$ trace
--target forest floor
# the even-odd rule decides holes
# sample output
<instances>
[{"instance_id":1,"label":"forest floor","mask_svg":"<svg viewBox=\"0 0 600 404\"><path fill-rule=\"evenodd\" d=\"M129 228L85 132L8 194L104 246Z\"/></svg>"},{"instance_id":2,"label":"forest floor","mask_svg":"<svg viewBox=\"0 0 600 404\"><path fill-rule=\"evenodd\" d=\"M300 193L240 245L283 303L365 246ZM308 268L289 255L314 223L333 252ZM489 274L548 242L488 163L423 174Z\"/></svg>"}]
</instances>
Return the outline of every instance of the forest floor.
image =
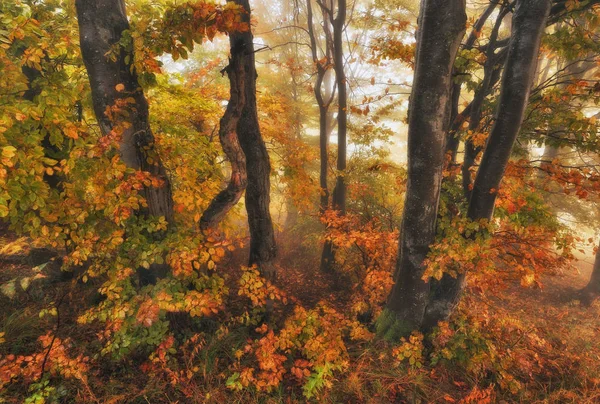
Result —
<instances>
[{"instance_id":1,"label":"forest floor","mask_svg":"<svg viewBox=\"0 0 600 404\"><path fill-rule=\"evenodd\" d=\"M579 403L600 403L600 301L589 307L580 304L578 291L586 285L591 273L593 257L588 255L579 257L575 270L545 277L540 288L523 288L517 284L508 286L505 292L492 297L488 307L491 316L513 319L526 327L515 328L515 333L522 332L521 336L512 336L511 343L502 342L496 345L501 349L523 349L523 361L536 357L540 367L547 367L549 374L541 378L533 369L531 378L538 381L523 387L536 390L518 402ZM0 360L8 354L22 355L34 348L38 337L53 327L54 318L40 317L39 313L50 302L65 297L65 284L56 265L38 266L44 257L32 257L26 239L0 239L0 305L4 308L0 313L0 337L4 333L0 341ZM322 275L316 268L317 258L307 254L305 261L297 261L301 253L294 251L283 255L280 264L287 269L278 282L288 295L297 297L302 305L309 308L324 300L342 310L349 296L335 276ZM61 337L71 337L75 344L91 344L95 337L95 330L91 329L81 332L75 320L94 298L93 288L88 288L86 293L71 292L61 307ZM441 384L429 383L421 395L421 399L413 402L456 402L478 383L473 377L454 373ZM545 350L528 352L528 346L520 348L522 338L529 338L528 333L547 344ZM242 263L241 252L231 256L227 264L228 270ZM387 402L387 400L371 398L352 402ZM504 396L500 392L497 402L516 402ZM118 381L124 384L118 389L126 391L127 376ZM535 366L524 363L523 369ZM292 264L291 258L296 256L296 262ZM135 382L135 375L131 375L131 382ZM102 390L100 396L110 393ZM340 384L348 381L341 377ZM331 287L332 283L337 283L338 287ZM372 375L380 369L373 369ZM372 370L366 369L365 375ZM509 352L498 352L503 355Z\"/></svg>"},{"instance_id":2,"label":"forest floor","mask_svg":"<svg viewBox=\"0 0 600 404\"><path fill-rule=\"evenodd\" d=\"M566 269L561 273L544 276L541 280L541 287L525 288L516 283L508 286L507 290L496 299L496 303L490 306L491 315L516 319L527 328L528 333L523 333L521 337L535 336L546 343L546 349L533 353L541 366L547 368L548 375L541 377L532 370L532 380L538 379L536 391L531 397L537 397L530 402L559 403L600 403L600 303L598 299L589 306L582 304L580 291L587 285L591 275L594 257L589 251L587 255L580 253L576 254L578 260L573 263L573 268ZM529 364L524 364L523 368L534 367Z\"/></svg>"}]
</instances>

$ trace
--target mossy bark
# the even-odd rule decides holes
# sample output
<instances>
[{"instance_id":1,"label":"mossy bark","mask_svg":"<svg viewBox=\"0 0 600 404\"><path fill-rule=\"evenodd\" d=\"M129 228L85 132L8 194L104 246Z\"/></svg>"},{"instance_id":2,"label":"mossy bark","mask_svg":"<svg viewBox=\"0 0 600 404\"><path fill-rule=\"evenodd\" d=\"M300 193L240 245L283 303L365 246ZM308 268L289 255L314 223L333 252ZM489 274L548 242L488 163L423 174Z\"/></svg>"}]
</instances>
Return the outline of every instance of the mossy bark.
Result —
<instances>
[{"instance_id":1,"label":"mossy bark","mask_svg":"<svg viewBox=\"0 0 600 404\"><path fill-rule=\"evenodd\" d=\"M438 207L445 156L445 139L450 110L453 65L460 43L465 31L466 17L464 0L443 1L439 0L426 0L421 3L418 28L415 72L409 110L408 157L408 178L405 205L399 243L399 254L393 288L377 328L378 334L387 338L400 336L420 327L428 300L430 284L423 279L425 259L435 238Z\"/></svg>"}]
</instances>

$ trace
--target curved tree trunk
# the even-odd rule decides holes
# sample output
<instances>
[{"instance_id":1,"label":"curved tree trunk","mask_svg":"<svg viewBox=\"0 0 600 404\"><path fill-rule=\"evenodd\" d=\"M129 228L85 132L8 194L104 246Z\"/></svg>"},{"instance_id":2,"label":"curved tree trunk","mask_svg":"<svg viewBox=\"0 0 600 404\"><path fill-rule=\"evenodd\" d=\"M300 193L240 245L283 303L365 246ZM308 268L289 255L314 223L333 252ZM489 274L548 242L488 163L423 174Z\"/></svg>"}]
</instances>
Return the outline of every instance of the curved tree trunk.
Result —
<instances>
[{"instance_id":1,"label":"curved tree trunk","mask_svg":"<svg viewBox=\"0 0 600 404\"><path fill-rule=\"evenodd\" d=\"M238 139L246 158L246 165L248 180L245 199L250 233L250 242L249 265L257 265L264 275L271 278L275 276L272 261L276 256L277 252L272 220L269 208L270 204L270 177L271 169L269 157L265 144L260 132L257 112L256 89L256 73L253 37L250 27L249 31L231 33L231 41L243 48L243 64L245 75L245 104L237 126ZM250 25L251 10L248 0L233 0L234 3L243 7L245 11L242 20Z\"/></svg>"},{"instance_id":2,"label":"curved tree trunk","mask_svg":"<svg viewBox=\"0 0 600 404\"><path fill-rule=\"evenodd\" d=\"M491 220L498 189L510 157L513 145L520 130L532 85L535 77L539 48L551 4L551 0L518 0L512 23L513 30L509 45L506 67L504 72L497 116L485 149L481 164L476 177L467 213L469 219L475 221L482 219ZM465 284L465 273L454 278L446 276L428 305L423 328L430 328L448 317L458 302Z\"/></svg>"},{"instance_id":3,"label":"curved tree trunk","mask_svg":"<svg viewBox=\"0 0 600 404\"><path fill-rule=\"evenodd\" d=\"M145 187L142 192L147 202L147 214L151 216L163 216L170 224L173 219L173 206L170 181L158 155L154 147L154 137L148 121L148 105L134 69L125 60L133 60L133 55L118 45L124 31L129 29L124 0L76 0L76 6L79 26L80 42L83 59L90 81L94 111L102 132L105 136L114 130L122 131L120 145L120 157L127 167L147 172L163 181L161 187ZM105 112L120 102L121 108L118 119L112 120ZM105 55L117 51L116 61ZM123 101L131 97L133 102ZM122 123L127 123L130 127L125 127ZM123 86L121 92L119 84Z\"/></svg>"},{"instance_id":4,"label":"curved tree trunk","mask_svg":"<svg viewBox=\"0 0 600 404\"><path fill-rule=\"evenodd\" d=\"M377 324L377 333L388 339L393 339L420 327L426 307L430 285L422 279L424 268L423 262L435 238L438 206L445 156L445 132L447 128L453 65L465 29L466 17L464 0L443 1L439 0L424 0L421 4L417 37L417 47L413 85L410 102L408 144L408 180L401 232L399 254L395 277L395 283L384 311Z\"/></svg>"},{"instance_id":5,"label":"curved tree trunk","mask_svg":"<svg viewBox=\"0 0 600 404\"><path fill-rule=\"evenodd\" d=\"M230 84L230 98L225 112L220 121L219 137L223 150L231 164L231 176L227 187L218 194L211 202L201 217L200 226L202 230L210 229L220 222L223 218L238 202L242 196L247 184L246 159L238 139L237 128L245 103L245 75L243 63L245 46L241 43L236 43L232 35L230 44L231 52L229 64L223 71L227 73Z\"/></svg>"}]
</instances>

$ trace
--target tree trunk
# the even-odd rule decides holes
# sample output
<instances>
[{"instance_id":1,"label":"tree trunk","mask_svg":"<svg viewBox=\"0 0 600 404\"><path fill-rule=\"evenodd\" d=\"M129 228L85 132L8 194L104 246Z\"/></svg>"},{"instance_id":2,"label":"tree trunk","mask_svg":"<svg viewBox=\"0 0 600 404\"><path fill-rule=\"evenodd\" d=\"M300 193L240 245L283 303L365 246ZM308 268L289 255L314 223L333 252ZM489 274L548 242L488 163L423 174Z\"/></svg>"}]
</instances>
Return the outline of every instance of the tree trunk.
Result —
<instances>
[{"instance_id":1,"label":"tree trunk","mask_svg":"<svg viewBox=\"0 0 600 404\"><path fill-rule=\"evenodd\" d=\"M464 0L443 1L439 0L424 0L421 4L417 37L417 47L413 85L410 102L408 142L408 179L401 231L399 253L395 277L395 283L387 303L386 309L378 321L377 332L387 339L394 339L420 327L426 307L430 284L422 279L424 268L423 262L435 238L437 214L445 155L445 132L447 128L453 65L460 43L465 31L466 17Z\"/></svg>"},{"instance_id":2,"label":"tree trunk","mask_svg":"<svg viewBox=\"0 0 600 404\"><path fill-rule=\"evenodd\" d=\"M248 180L245 198L250 234L250 242L249 265L256 265L264 275L271 278L275 276L272 261L276 256L277 250L272 220L269 208L270 204L270 179L271 167L268 153L260 131L257 112L255 55L253 41L253 35L250 28L247 32L231 32L231 41L243 47L243 63L245 74L245 104L237 127L237 131L240 144L246 157L246 165ZM243 7L245 12L241 19L250 25L251 10L248 0L233 0L234 3Z\"/></svg>"},{"instance_id":3,"label":"tree trunk","mask_svg":"<svg viewBox=\"0 0 600 404\"><path fill-rule=\"evenodd\" d=\"M331 57L331 43L330 32L327 28L329 23L326 16L326 12L321 6L321 12L324 17L325 49L323 59L319 58L316 36L314 30L312 4L312 0L307 0L307 29L309 36L312 60L317 70L315 83L313 91L319 108L319 138L320 160L320 204L319 206L321 214L327 210L329 205L328 174L328 150L330 129L329 126L329 108L333 100L335 91L331 89L330 82L329 84ZM325 84L325 94L323 91L323 84Z\"/></svg>"},{"instance_id":4,"label":"tree trunk","mask_svg":"<svg viewBox=\"0 0 600 404\"><path fill-rule=\"evenodd\" d=\"M495 9L498 3L492 1L477 20L472 29L470 34L461 49L469 50L472 49L483 27L488 19ZM452 95L451 99L449 124L452 126L458 116L458 108L460 99L462 84L462 80L456 80L456 75L462 73L453 68L453 75L454 81L451 92ZM457 153L460 141L457 135L457 128L453 129L451 126L447 133L446 142L446 153L450 155L450 164L456 164Z\"/></svg>"},{"instance_id":5,"label":"tree trunk","mask_svg":"<svg viewBox=\"0 0 600 404\"><path fill-rule=\"evenodd\" d=\"M163 216L171 224L173 219L173 205L170 181L154 146L154 138L148 120L148 105L142 89L139 84L135 70L131 68L133 54L122 47L116 48L124 31L129 29L124 0L76 0L76 5L79 27L82 56L90 81L94 111L103 134L107 136L112 130L122 131L120 145L120 157L127 167L147 172L161 180L162 187L145 187L142 192L147 202L147 214L151 216ZM111 120L106 111L120 102L122 106L119 121ZM116 60L105 56L112 51L117 51ZM123 101L131 97L135 102ZM118 85L122 85L123 89L119 91ZM122 123L127 123L130 127L125 127ZM131 62L126 64L126 58Z\"/></svg>"},{"instance_id":6,"label":"tree trunk","mask_svg":"<svg viewBox=\"0 0 600 404\"><path fill-rule=\"evenodd\" d=\"M491 91L493 75L498 59L495 53L496 45L500 27L505 16L508 12L508 8L503 8L497 18L491 33L486 53L486 60L484 66L484 77L472 100L470 114L468 130L475 134L479 130L481 122L481 115L484 101L486 97ZM471 196L471 169L475 163L476 159L482 148L481 146L476 146L470 138L465 141L465 154L462 168L463 182L463 191L468 202Z\"/></svg>"},{"instance_id":7,"label":"tree trunk","mask_svg":"<svg viewBox=\"0 0 600 404\"><path fill-rule=\"evenodd\" d=\"M219 137L223 150L231 164L231 176L228 186L215 197L203 214L199 224L202 230L210 229L220 222L225 215L236 205L242 196L247 184L246 160L245 155L240 145L237 132L239 123L245 103L245 75L243 62L245 49L243 42L234 42L234 36L230 36L230 55L229 65L222 71L227 73L230 84L230 98L225 112L220 121Z\"/></svg>"},{"instance_id":8,"label":"tree trunk","mask_svg":"<svg viewBox=\"0 0 600 404\"><path fill-rule=\"evenodd\" d=\"M335 19L333 19L333 9L328 10L332 19L333 33L333 60L338 96L337 132L338 144L337 162L336 166L337 172L336 183L333 191L332 200L332 207L341 215L346 214L346 187L344 175L345 175L347 155L347 91L343 50L343 34L345 30L347 6L346 0L337 0L337 13ZM323 272L331 273L334 270L332 266L335 260L334 247L334 243L330 240L326 240L323 249L320 268Z\"/></svg>"},{"instance_id":9,"label":"tree trunk","mask_svg":"<svg viewBox=\"0 0 600 404\"><path fill-rule=\"evenodd\" d=\"M510 157L512 148L521 127L531 88L535 76L539 46L551 5L551 0L518 0L512 23L513 30L510 40L506 65L502 81L502 85L496 121L489 137L475 181L467 214L468 218L473 221L484 219L491 220L498 189ZM465 273L454 278L446 276L428 305L423 328L428 329L447 318L457 304L465 284Z\"/></svg>"},{"instance_id":10,"label":"tree trunk","mask_svg":"<svg viewBox=\"0 0 600 404\"><path fill-rule=\"evenodd\" d=\"M133 54L118 45L124 31L129 29L124 0L75 0L78 19L81 51L91 85L93 108L103 136L113 132L120 132L120 157L127 167L146 172L159 179L163 184L159 187L146 186L141 192L147 202L147 208L142 210L140 214L158 217L164 217L169 224L173 224L173 202L170 182L165 169L154 147L154 137L149 124L148 115L148 104L137 78L137 74L130 64L133 60ZM166 265L152 264L149 270L140 267L138 272L141 284L152 284L168 270ZM117 119L112 119L105 113L118 104L119 111ZM116 51L116 61L106 55ZM161 233L154 237L163 237ZM130 97L134 102L129 102Z\"/></svg>"},{"instance_id":11,"label":"tree trunk","mask_svg":"<svg viewBox=\"0 0 600 404\"><path fill-rule=\"evenodd\" d=\"M328 175L328 146L329 142L327 130L327 122L328 112L326 107L319 105L319 138L320 160L320 173L319 177L320 183L320 203L319 207L320 213L324 213L327 209L329 205Z\"/></svg>"},{"instance_id":12,"label":"tree trunk","mask_svg":"<svg viewBox=\"0 0 600 404\"><path fill-rule=\"evenodd\" d=\"M445 150L447 155L449 155L448 163L451 165L456 164L457 160L458 150L460 144L460 140L458 136L458 130L453 128L453 124L459 115L458 110L461 92L461 83L455 83L451 90L450 118L448 121L448 128L446 136L446 143Z\"/></svg>"},{"instance_id":13,"label":"tree trunk","mask_svg":"<svg viewBox=\"0 0 600 404\"><path fill-rule=\"evenodd\" d=\"M343 33L345 29L347 5L345 0L338 0L337 14L333 24L333 58L338 94L337 136L338 138L337 169L338 173L332 199L333 208L343 214L346 212L346 186L344 177L346 168L347 152L347 91L343 49Z\"/></svg>"},{"instance_id":14,"label":"tree trunk","mask_svg":"<svg viewBox=\"0 0 600 404\"><path fill-rule=\"evenodd\" d=\"M488 141L474 185L467 216L472 220L486 219L491 220L498 189L510 157L513 145L517 137L522 123L537 65L537 59L541 38L545 27L551 4L550 0L518 0L513 20L513 33L510 41L506 67L502 81L502 86L496 120Z\"/></svg>"}]
</instances>

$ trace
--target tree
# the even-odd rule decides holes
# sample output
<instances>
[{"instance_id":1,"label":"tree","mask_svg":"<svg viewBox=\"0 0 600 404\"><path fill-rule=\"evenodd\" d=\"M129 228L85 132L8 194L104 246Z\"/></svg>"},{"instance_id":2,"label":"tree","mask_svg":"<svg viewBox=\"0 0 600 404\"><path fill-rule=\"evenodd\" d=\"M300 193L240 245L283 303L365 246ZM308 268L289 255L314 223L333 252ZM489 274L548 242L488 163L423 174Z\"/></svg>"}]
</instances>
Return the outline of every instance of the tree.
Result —
<instances>
[{"instance_id":1,"label":"tree","mask_svg":"<svg viewBox=\"0 0 600 404\"><path fill-rule=\"evenodd\" d=\"M468 130L471 136L465 142L465 154L462 167L463 183L463 190L467 200L470 200L471 192L471 175L470 171L474 164L477 156L483 147L475 144L472 136L476 134L480 128L482 117L482 109L485 98L491 91L491 87L495 84L494 75L497 81L499 75L497 66L503 65L503 58L506 56L504 52L495 53L499 30L504 18L508 13L509 8L504 6L498 14L487 45L485 62L483 67L484 75L482 82L479 87L475 92L474 97L470 105Z\"/></svg>"},{"instance_id":2,"label":"tree","mask_svg":"<svg viewBox=\"0 0 600 404\"><path fill-rule=\"evenodd\" d=\"M173 203L170 179L155 148L154 137L149 122L148 104L134 68L132 67L133 53L124 46L125 32L129 29L124 0L110 0L99 2L92 0L77 0L76 4L82 57L90 80L93 108L103 136L119 139L119 155L126 166L158 180L160 184L145 185L141 192L148 207L140 212L151 217L164 217L168 224L173 224ZM166 265L152 264L149 269L139 268L140 279L141 283L154 283L167 269ZM157 233L157 237L162 237L162 233Z\"/></svg>"},{"instance_id":3,"label":"tree","mask_svg":"<svg viewBox=\"0 0 600 404\"><path fill-rule=\"evenodd\" d=\"M445 152L445 131L449 114L450 91L452 84L452 70L460 42L464 34L466 21L465 2L460 0L446 1L426 0L421 3L417 33L417 47L415 61L415 71L409 109L408 158L408 179L401 231L398 262L396 267L395 282L384 312L379 319L378 333L387 338L394 338L420 326L425 312L430 285L422 280L425 258L436 236L436 222Z\"/></svg>"},{"instance_id":4,"label":"tree","mask_svg":"<svg viewBox=\"0 0 600 404\"><path fill-rule=\"evenodd\" d=\"M337 0L337 11L334 17L334 12L333 1L329 7L320 1L318 3L328 17L333 30L332 36L333 40L332 46L333 60L333 65L335 73L338 96L337 129L338 146L336 167L337 171L336 182L333 192L332 199L332 208L341 215L346 214L346 185L344 177L346 168L347 152L347 86L344 61L343 40L343 35L345 31L346 22L347 4L346 0ZM321 270L325 272L331 272L334 261L334 245L332 240L327 239L324 244L321 260Z\"/></svg>"},{"instance_id":5,"label":"tree","mask_svg":"<svg viewBox=\"0 0 600 404\"><path fill-rule=\"evenodd\" d=\"M501 91L495 123L489 137L474 184L468 207L467 216L470 221L485 221L489 222L492 218L498 190L510 158L512 149L522 124L530 93L535 78L540 44L552 3L548 0L518 0L513 17L511 37L508 50L507 60L501 85ZM454 277L446 274L430 298L422 325L426 328L430 328L449 316L458 301L464 287L465 273L463 272Z\"/></svg>"},{"instance_id":6,"label":"tree","mask_svg":"<svg viewBox=\"0 0 600 404\"><path fill-rule=\"evenodd\" d=\"M170 224L173 220L173 205L170 181L160 158L155 150L154 137L149 124L148 104L138 80L136 70L132 68L133 54L122 45L125 38L123 33L129 29L124 0L108 0L100 2L89 0L79 0L76 2L81 50L90 81L94 111L102 133L106 136L116 136L120 138L120 157L128 167L144 172L160 180L161 186L145 186L142 193L146 200L148 215L158 217L163 216Z\"/></svg>"},{"instance_id":7,"label":"tree","mask_svg":"<svg viewBox=\"0 0 600 404\"><path fill-rule=\"evenodd\" d=\"M245 32L231 32L231 43L236 45L232 50L232 57L234 51L240 55L246 79L244 83L244 91L245 103L239 120L237 124L237 132L240 144L246 158L246 167L248 179L245 198L250 234L250 242L249 265L257 265L268 277L275 277L275 272L271 264L277 253L277 249L270 210L270 181L271 169L269 156L259 127L256 98L256 79L255 52L251 28ZM242 22L250 24L251 18L251 10L248 0L235 0L232 2L243 7Z\"/></svg>"},{"instance_id":8,"label":"tree","mask_svg":"<svg viewBox=\"0 0 600 404\"><path fill-rule=\"evenodd\" d=\"M513 19L513 32L511 36L504 75L502 79L502 86L495 124L490 135L473 188L473 193L469 204L468 217L472 220L491 219L498 188L508 163L513 145L520 130L537 66L537 58L541 39L550 9L551 2L547 0L525 1L521 0L517 4Z\"/></svg>"},{"instance_id":9,"label":"tree","mask_svg":"<svg viewBox=\"0 0 600 404\"><path fill-rule=\"evenodd\" d=\"M224 114L220 121L219 137L222 148L231 164L231 175L230 180L226 188L217 194L203 214L200 221L200 227L204 230L208 229L219 223L231 208L237 204L247 186L246 157L240 145L238 134L238 125L244 108L246 104L246 76L244 67L245 47L243 40L239 36L231 34L230 39L230 56L228 66L223 69L221 73L226 73L229 79L230 87L230 98Z\"/></svg>"},{"instance_id":10,"label":"tree","mask_svg":"<svg viewBox=\"0 0 600 404\"><path fill-rule=\"evenodd\" d=\"M459 115L458 110L462 86L462 80L456 80L452 87L451 94L452 94L450 110L449 128L447 136L446 148L446 152L450 154L450 162L456 163L457 152L460 142L457 132L463 121L462 117L467 115L469 111L465 110ZM460 48L468 51L472 49L485 24L496 8L498 4L495 2L491 2L479 17L473 27L471 32L465 42ZM457 76L461 72L455 67L453 71L453 76Z\"/></svg>"},{"instance_id":11,"label":"tree","mask_svg":"<svg viewBox=\"0 0 600 404\"><path fill-rule=\"evenodd\" d=\"M337 15L333 19L333 12L331 8L329 13L333 31L333 61L336 78L338 93L337 135L338 139L338 148L336 169L338 171L336 179L336 184L333 193L332 203L334 210L338 211L343 215L346 210L346 186L344 177L346 168L347 152L347 88L344 59L343 44L343 38L346 22L347 5L346 0L338 0L337 5Z\"/></svg>"},{"instance_id":12,"label":"tree","mask_svg":"<svg viewBox=\"0 0 600 404\"><path fill-rule=\"evenodd\" d=\"M328 174L328 147L331 130L329 109L335 96L335 87L332 88L326 79L330 76L332 61L332 43L330 23L326 10L322 5L320 8L323 19L322 25L325 36L325 48L323 58L319 58L316 36L313 21L312 0L307 0L307 24L310 41L311 54L313 62L316 68L316 77L314 87L314 94L318 105L319 113L319 134L320 168L319 178L320 190L320 209L322 213L329 207Z\"/></svg>"}]
</instances>

